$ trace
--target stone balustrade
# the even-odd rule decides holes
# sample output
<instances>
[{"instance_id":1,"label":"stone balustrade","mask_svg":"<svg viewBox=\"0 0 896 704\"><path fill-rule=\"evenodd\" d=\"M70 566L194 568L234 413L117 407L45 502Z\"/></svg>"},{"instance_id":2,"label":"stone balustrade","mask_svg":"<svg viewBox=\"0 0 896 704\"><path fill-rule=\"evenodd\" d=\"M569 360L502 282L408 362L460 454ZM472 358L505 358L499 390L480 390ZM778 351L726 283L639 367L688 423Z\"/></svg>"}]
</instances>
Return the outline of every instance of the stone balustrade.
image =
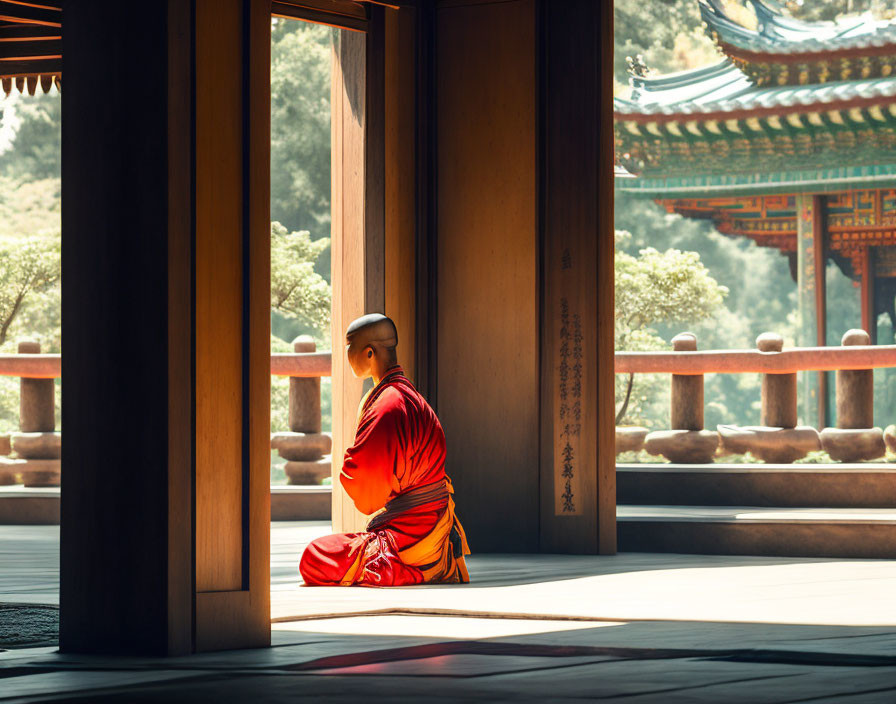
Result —
<instances>
[{"instance_id":1,"label":"stone balustrade","mask_svg":"<svg viewBox=\"0 0 896 704\"><path fill-rule=\"evenodd\" d=\"M277 450L280 456L287 460L284 470L291 485L317 485L331 473L331 462L329 456L332 444L330 433L321 433L321 377L303 377L291 376L290 381L288 415L289 431L272 434L272 449ZM311 354L316 352L316 345L310 336L302 336L293 341L294 351L301 354Z\"/></svg>"},{"instance_id":2,"label":"stone balustrade","mask_svg":"<svg viewBox=\"0 0 896 704\"><path fill-rule=\"evenodd\" d=\"M653 432L647 435L645 441L645 449L652 454L665 456L673 463L711 463L719 442L718 432L704 430L704 378L702 374L685 375L671 374L671 430ZM682 333L672 339L674 352L697 351L697 337L691 333Z\"/></svg>"},{"instance_id":3,"label":"stone balustrade","mask_svg":"<svg viewBox=\"0 0 896 704\"><path fill-rule=\"evenodd\" d=\"M8 447L3 443L6 456L0 458L0 482L7 484L21 483L28 487L51 487L60 485L61 443L61 433L55 430L55 383L53 378L42 378L20 377L20 398L19 431L8 436ZM25 340L18 343L18 354L39 355L41 351L39 342Z\"/></svg>"},{"instance_id":4,"label":"stone balustrade","mask_svg":"<svg viewBox=\"0 0 896 704\"><path fill-rule=\"evenodd\" d=\"M671 430L648 433L642 445L650 454L661 455L675 463L706 463L712 461L712 455L740 455L748 453L769 463L791 463L817 450L825 450L832 459L843 463L883 459L887 447L896 453L896 424L883 431L874 425L873 410L874 368L896 367L896 345L873 346L864 330L850 330L843 337L841 347L824 347L783 349L783 338L773 333L759 335L756 350L729 350L698 352L696 337L688 332L675 337L672 352L616 352L615 373L671 373ZM708 451L716 432L703 430L703 375L709 373L762 373L761 398L761 418L759 426L718 425L719 450ZM837 427L821 429L797 425L797 372L804 370L836 371ZM646 432L644 428L618 427L617 432L617 453L643 448L637 441Z\"/></svg>"},{"instance_id":5,"label":"stone balustrade","mask_svg":"<svg viewBox=\"0 0 896 704\"><path fill-rule=\"evenodd\" d=\"M61 434L55 427L55 379L61 376L61 357L57 354L42 354L39 342L20 341L17 354L0 354L0 376L20 377L19 430L9 435L0 435L0 485L23 484L27 487L59 487L61 478ZM331 355L328 351L317 352L313 339L304 335L293 342L294 354L271 354L271 375L290 377L289 406L289 431L272 434L271 445L286 462L285 469L291 485L318 485L331 473L331 438L329 433L323 433L321 425L321 378L331 374Z\"/></svg>"}]
</instances>

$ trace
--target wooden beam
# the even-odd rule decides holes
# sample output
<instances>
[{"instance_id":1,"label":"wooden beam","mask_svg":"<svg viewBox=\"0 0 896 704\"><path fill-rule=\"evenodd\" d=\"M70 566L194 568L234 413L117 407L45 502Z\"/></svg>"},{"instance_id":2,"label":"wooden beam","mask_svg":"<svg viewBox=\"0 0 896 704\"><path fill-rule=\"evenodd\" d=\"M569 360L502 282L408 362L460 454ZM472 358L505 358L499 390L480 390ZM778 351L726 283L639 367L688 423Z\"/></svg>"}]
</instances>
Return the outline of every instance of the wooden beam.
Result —
<instances>
[{"instance_id":1,"label":"wooden beam","mask_svg":"<svg viewBox=\"0 0 896 704\"><path fill-rule=\"evenodd\" d=\"M321 0L274 0L271 7L272 16L300 20L353 31L364 32L368 31L369 14L365 8L357 3Z\"/></svg>"},{"instance_id":2,"label":"wooden beam","mask_svg":"<svg viewBox=\"0 0 896 704\"><path fill-rule=\"evenodd\" d=\"M47 58L31 60L6 60L0 59L0 77L13 77L46 74L61 74L62 68L62 61L61 56L53 58Z\"/></svg>"},{"instance_id":3,"label":"wooden beam","mask_svg":"<svg viewBox=\"0 0 896 704\"><path fill-rule=\"evenodd\" d=\"M7 24L7 25L0 24L0 43L22 41L46 40L61 39L61 29L56 27L51 27L35 25Z\"/></svg>"},{"instance_id":4,"label":"wooden beam","mask_svg":"<svg viewBox=\"0 0 896 704\"><path fill-rule=\"evenodd\" d=\"M0 38L0 66L9 61L30 61L42 59L61 59L62 53L62 39L58 38L51 38L20 40L11 40Z\"/></svg>"},{"instance_id":5,"label":"wooden beam","mask_svg":"<svg viewBox=\"0 0 896 704\"><path fill-rule=\"evenodd\" d=\"M40 3L20 2L16 0L0 0L0 21L25 24L33 24L54 27L61 27L61 21L62 9L59 3Z\"/></svg>"}]
</instances>

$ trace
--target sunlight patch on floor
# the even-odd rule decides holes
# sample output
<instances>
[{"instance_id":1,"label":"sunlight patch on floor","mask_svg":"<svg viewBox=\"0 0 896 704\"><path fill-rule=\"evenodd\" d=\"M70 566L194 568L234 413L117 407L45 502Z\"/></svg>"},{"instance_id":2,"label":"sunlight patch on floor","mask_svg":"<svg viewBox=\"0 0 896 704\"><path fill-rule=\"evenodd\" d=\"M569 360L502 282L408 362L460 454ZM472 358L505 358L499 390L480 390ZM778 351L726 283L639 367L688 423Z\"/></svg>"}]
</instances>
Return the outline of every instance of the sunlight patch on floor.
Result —
<instances>
[{"instance_id":1,"label":"sunlight patch on floor","mask_svg":"<svg viewBox=\"0 0 896 704\"><path fill-rule=\"evenodd\" d=\"M348 635L401 636L435 637L447 639L479 639L526 635L551 632L590 629L599 627L625 625L619 621L582 621L453 617L448 616L378 615L323 619L272 623L273 630L309 633L324 633Z\"/></svg>"}]
</instances>

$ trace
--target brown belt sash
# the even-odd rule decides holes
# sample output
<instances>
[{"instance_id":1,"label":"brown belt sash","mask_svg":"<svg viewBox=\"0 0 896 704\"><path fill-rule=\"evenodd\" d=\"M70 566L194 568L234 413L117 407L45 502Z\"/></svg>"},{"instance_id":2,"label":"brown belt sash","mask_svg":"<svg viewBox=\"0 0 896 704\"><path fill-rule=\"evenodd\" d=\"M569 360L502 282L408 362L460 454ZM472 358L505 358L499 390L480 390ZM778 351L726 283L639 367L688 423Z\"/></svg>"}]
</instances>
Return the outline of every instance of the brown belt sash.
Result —
<instances>
[{"instance_id":1,"label":"brown belt sash","mask_svg":"<svg viewBox=\"0 0 896 704\"><path fill-rule=\"evenodd\" d=\"M402 493L387 503L384 509L372 517L367 526L367 531L373 531L382 527L392 519L401 514L423 505L440 501L447 501L449 494L446 480L442 480L433 483L420 486Z\"/></svg>"}]
</instances>

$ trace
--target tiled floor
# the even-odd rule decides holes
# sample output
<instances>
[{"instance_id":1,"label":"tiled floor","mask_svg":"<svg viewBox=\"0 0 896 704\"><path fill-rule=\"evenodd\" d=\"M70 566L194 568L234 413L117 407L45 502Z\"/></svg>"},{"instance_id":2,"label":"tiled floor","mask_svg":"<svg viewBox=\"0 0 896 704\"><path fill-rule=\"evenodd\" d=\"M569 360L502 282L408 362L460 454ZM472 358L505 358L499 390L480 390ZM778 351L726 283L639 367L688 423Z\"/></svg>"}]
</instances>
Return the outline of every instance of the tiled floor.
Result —
<instances>
[{"instance_id":1,"label":"tiled floor","mask_svg":"<svg viewBox=\"0 0 896 704\"><path fill-rule=\"evenodd\" d=\"M777 702L896 702L896 562L750 558L631 554L608 558L568 556L476 555L470 561L472 585L387 590L298 588L295 565L303 545L329 528L320 524L273 524L271 582L275 617L272 648L164 659L63 656L49 648L0 652L0 702L247 702L472 701ZM0 527L0 599L52 603L57 599L58 529L45 527ZM345 614L339 618L319 618L326 613Z\"/></svg>"}]
</instances>

